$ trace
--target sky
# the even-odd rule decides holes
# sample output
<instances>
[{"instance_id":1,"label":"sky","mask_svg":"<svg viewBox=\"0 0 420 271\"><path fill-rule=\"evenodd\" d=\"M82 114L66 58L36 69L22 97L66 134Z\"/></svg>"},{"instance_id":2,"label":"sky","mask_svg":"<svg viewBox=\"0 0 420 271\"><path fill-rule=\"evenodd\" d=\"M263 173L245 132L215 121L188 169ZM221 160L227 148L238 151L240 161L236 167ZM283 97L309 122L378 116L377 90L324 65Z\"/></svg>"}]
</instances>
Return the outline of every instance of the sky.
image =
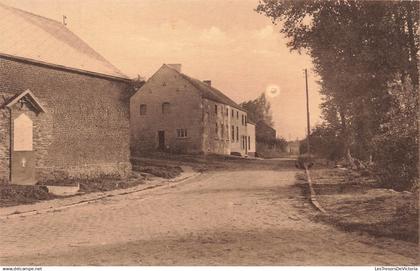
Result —
<instances>
[{"instance_id":1,"label":"sky","mask_svg":"<svg viewBox=\"0 0 420 271\"><path fill-rule=\"evenodd\" d=\"M60 21L65 14L67 18L67 27L124 73L133 78L139 75L147 79L163 64L182 63L182 72L201 80L211 80L213 85L238 103L255 99L262 93L277 86L279 91L269 97L277 135L292 140L305 137L306 121L305 79L303 69L308 68L309 96L312 128L320 119L319 105L321 100L316 82L316 76L312 71L312 63L309 56L289 51L286 45L287 41L279 32L279 27L272 24L270 19L254 11L258 3L257 0L69 0L0 0L2 3Z\"/></svg>"}]
</instances>

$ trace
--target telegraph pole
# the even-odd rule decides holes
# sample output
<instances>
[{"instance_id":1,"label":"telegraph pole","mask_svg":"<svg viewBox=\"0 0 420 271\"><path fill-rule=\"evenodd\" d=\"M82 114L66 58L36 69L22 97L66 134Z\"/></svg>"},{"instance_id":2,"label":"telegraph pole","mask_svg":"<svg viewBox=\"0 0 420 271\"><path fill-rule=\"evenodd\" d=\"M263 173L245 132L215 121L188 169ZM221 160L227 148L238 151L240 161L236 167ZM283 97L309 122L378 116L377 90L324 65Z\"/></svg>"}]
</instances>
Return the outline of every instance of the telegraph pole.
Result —
<instances>
[{"instance_id":1,"label":"telegraph pole","mask_svg":"<svg viewBox=\"0 0 420 271\"><path fill-rule=\"evenodd\" d=\"M306 94L306 100L307 118L307 152L309 156L310 154L310 121L309 104L308 87L307 73L307 69L304 69L305 74L305 78Z\"/></svg>"}]
</instances>

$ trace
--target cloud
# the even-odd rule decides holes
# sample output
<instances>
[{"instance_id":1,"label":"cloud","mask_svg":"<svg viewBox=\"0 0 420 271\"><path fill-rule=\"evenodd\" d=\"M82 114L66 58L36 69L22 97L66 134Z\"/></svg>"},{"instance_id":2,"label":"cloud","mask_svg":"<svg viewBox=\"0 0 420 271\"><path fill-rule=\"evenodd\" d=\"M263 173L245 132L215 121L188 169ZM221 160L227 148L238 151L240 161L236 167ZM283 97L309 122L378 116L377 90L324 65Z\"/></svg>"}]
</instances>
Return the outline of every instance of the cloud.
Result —
<instances>
[{"instance_id":1,"label":"cloud","mask_svg":"<svg viewBox=\"0 0 420 271\"><path fill-rule=\"evenodd\" d=\"M272 25L266 25L266 26L256 31L255 31L253 36L257 39L263 40L270 39L271 39L277 35L277 33L275 33L274 28Z\"/></svg>"},{"instance_id":2,"label":"cloud","mask_svg":"<svg viewBox=\"0 0 420 271\"><path fill-rule=\"evenodd\" d=\"M228 35L217 27L213 26L212 27L208 29L204 29L201 33L199 40L204 43L209 44L224 44L233 42L234 40L228 37Z\"/></svg>"}]
</instances>

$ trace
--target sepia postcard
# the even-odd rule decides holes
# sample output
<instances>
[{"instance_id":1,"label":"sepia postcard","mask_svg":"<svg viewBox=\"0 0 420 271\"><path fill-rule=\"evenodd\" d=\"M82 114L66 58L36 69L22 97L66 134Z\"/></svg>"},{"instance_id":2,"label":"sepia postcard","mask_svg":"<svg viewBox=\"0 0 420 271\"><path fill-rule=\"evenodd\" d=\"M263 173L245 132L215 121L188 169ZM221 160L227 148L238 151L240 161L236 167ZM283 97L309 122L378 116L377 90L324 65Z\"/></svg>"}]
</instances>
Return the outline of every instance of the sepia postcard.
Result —
<instances>
[{"instance_id":1,"label":"sepia postcard","mask_svg":"<svg viewBox=\"0 0 420 271\"><path fill-rule=\"evenodd\" d=\"M419 114L420 1L291 0L0 0L0 265L3 270L65 270L112 267L117 269L154 267L236 267L327 270L419 270Z\"/></svg>"}]
</instances>

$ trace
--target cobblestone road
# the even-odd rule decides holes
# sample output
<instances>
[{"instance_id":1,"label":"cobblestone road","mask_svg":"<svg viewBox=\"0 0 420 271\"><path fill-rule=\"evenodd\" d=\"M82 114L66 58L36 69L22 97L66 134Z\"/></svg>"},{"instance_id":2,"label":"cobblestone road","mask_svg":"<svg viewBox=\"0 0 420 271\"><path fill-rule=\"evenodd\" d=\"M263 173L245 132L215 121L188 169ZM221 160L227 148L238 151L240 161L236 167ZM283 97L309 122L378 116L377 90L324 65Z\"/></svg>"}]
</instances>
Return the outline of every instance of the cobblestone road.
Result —
<instances>
[{"instance_id":1,"label":"cobblestone road","mask_svg":"<svg viewBox=\"0 0 420 271\"><path fill-rule=\"evenodd\" d=\"M204 174L179 184L105 199L97 202L56 212L25 217L0 220L0 265L194 265L241 265L245 264L260 265L399 265L415 264L418 249L414 244L388 239L379 239L357 233L347 233L328 225L316 222L312 218L315 211L295 184L295 171L227 171Z\"/></svg>"}]
</instances>

